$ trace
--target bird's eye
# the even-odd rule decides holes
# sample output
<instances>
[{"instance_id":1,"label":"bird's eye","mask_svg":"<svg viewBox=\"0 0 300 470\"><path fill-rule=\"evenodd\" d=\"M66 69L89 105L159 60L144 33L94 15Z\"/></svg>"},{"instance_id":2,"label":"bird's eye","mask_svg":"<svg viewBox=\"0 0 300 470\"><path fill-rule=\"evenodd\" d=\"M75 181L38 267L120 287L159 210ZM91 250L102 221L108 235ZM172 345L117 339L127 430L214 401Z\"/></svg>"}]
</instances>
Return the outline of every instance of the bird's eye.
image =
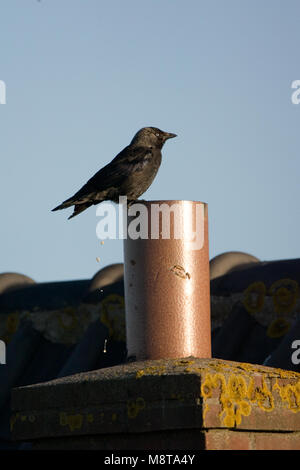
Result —
<instances>
[{"instance_id":1,"label":"bird's eye","mask_svg":"<svg viewBox=\"0 0 300 470\"><path fill-rule=\"evenodd\" d=\"M161 135L158 133L156 133L156 136L159 137Z\"/></svg>"}]
</instances>

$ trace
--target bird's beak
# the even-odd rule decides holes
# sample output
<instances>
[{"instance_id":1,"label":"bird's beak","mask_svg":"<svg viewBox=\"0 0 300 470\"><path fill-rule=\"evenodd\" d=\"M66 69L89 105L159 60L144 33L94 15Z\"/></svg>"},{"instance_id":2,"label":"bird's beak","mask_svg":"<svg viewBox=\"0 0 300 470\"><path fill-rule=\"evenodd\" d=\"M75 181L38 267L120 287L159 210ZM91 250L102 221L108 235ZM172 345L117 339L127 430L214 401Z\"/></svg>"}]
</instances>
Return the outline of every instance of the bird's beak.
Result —
<instances>
[{"instance_id":1,"label":"bird's beak","mask_svg":"<svg viewBox=\"0 0 300 470\"><path fill-rule=\"evenodd\" d=\"M177 135L173 133L165 133L165 140L172 138L177 137Z\"/></svg>"}]
</instances>

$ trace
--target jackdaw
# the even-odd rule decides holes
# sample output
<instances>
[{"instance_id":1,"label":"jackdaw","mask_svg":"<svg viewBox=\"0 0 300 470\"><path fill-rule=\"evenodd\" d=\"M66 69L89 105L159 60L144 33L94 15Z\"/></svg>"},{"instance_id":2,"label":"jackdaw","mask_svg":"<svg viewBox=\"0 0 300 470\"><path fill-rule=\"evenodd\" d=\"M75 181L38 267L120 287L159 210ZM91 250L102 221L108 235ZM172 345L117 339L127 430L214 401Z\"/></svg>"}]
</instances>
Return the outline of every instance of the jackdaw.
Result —
<instances>
[{"instance_id":1,"label":"jackdaw","mask_svg":"<svg viewBox=\"0 0 300 470\"><path fill-rule=\"evenodd\" d=\"M145 127L138 131L133 138L130 144L121 151L111 162L101 169L77 192L71 197L53 209L53 211L60 210L74 205L74 211L69 219L77 215L92 205L108 200L115 202L119 202L119 196L127 196L128 204L130 204L139 198L149 187L153 181L160 166L162 157L161 150L167 139L176 137L176 134L166 132L154 127Z\"/></svg>"}]
</instances>

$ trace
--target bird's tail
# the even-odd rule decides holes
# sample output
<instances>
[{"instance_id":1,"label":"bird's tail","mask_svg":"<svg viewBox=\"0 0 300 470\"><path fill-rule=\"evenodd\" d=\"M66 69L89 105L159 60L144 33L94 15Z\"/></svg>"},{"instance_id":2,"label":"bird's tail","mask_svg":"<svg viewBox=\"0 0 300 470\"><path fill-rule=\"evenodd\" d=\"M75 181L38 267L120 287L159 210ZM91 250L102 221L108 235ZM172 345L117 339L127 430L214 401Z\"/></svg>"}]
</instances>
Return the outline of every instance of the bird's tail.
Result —
<instances>
[{"instance_id":1,"label":"bird's tail","mask_svg":"<svg viewBox=\"0 0 300 470\"><path fill-rule=\"evenodd\" d=\"M54 211L61 210L69 207L74 206L74 211L70 217L67 219L69 219L77 215L86 209L94 203L89 201L82 202L79 200L72 197L62 203L53 209L51 210Z\"/></svg>"},{"instance_id":2,"label":"bird's tail","mask_svg":"<svg viewBox=\"0 0 300 470\"><path fill-rule=\"evenodd\" d=\"M82 190L86 187L83 187L83 188L71 197L62 202L62 203L53 209L51 210L54 211L61 210L67 208L71 206L81 205L85 207L85 208L90 206L89 205L93 204L93 202L89 203L92 199L92 194L89 193L87 194ZM85 205L88 204L87 206Z\"/></svg>"},{"instance_id":3,"label":"bird's tail","mask_svg":"<svg viewBox=\"0 0 300 470\"><path fill-rule=\"evenodd\" d=\"M61 210L65 208L67 208L75 204L75 201L70 199L69 199L65 201L53 209L51 210L54 211Z\"/></svg>"},{"instance_id":4,"label":"bird's tail","mask_svg":"<svg viewBox=\"0 0 300 470\"><path fill-rule=\"evenodd\" d=\"M74 217L89 207L94 203L91 202L89 203L82 204L76 205L74 206L74 210L72 214L67 218L70 219Z\"/></svg>"}]
</instances>

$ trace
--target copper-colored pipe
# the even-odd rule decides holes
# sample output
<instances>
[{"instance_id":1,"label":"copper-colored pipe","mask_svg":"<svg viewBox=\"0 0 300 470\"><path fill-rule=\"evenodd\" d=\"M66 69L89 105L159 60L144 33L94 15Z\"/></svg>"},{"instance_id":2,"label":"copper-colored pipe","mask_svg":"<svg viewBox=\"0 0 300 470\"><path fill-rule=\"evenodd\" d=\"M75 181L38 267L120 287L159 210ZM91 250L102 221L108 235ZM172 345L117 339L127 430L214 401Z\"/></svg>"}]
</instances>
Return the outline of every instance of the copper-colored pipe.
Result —
<instances>
[{"instance_id":1,"label":"copper-colored pipe","mask_svg":"<svg viewBox=\"0 0 300 470\"><path fill-rule=\"evenodd\" d=\"M148 212L148 239L135 239L128 238L124 240L124 271L127 343L128 355L134 357L138 360L194 356L205 358L211 357L210 291L208 229L207 204L195 201L142 201ZM161 218L159 231L151 216L152 206L166 204L170 207L176 204L176 216L171 217L170 238L163 239ZM188 231L197 229L197 235L194 239L194 246L187 238ZM184 231L179 234L181 239L174 239L174 224L178 231L178 226ZM158 239L150 239L151 231ZM128 229L133 220L128 217Z\"/></svg>"}]
</instances>

